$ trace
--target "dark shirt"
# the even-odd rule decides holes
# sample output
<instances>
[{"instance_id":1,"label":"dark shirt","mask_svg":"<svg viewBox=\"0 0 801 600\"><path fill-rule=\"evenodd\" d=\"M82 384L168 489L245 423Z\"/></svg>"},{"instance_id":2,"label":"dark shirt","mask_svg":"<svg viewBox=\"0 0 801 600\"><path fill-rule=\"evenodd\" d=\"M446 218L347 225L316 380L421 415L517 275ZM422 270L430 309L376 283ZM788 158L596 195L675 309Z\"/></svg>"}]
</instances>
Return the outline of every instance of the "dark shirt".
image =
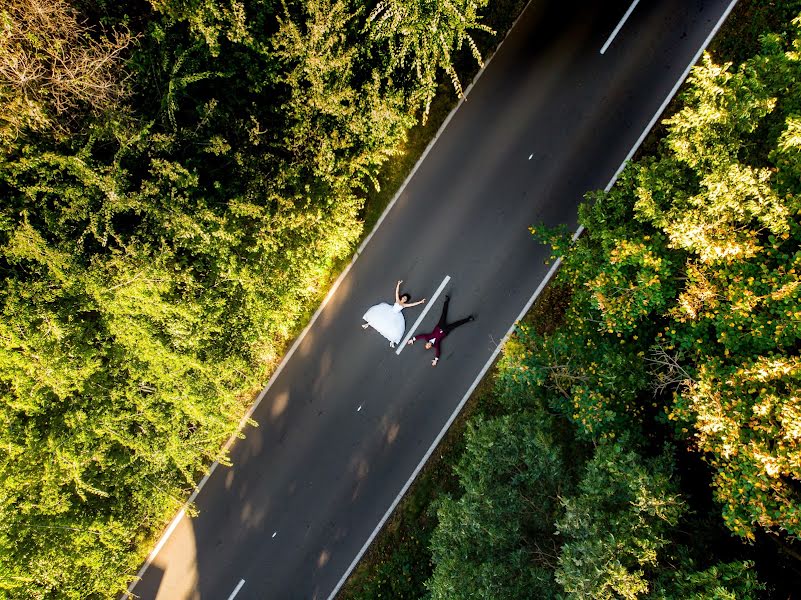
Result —
<instances>
[{"instance_id":1,"label":"dark shirt","mask_svg":"<svg viewBox=\"0 0 801 600\"><path fill-rule=\"evenodd\" d=\"M419 334L413 337L413 341L421 340L430 341L432 342L436 358L440 358L440 345L441 341L447 334L441 327L437 326L433 331L429 333Z\"/></svg>"}]
</instances>

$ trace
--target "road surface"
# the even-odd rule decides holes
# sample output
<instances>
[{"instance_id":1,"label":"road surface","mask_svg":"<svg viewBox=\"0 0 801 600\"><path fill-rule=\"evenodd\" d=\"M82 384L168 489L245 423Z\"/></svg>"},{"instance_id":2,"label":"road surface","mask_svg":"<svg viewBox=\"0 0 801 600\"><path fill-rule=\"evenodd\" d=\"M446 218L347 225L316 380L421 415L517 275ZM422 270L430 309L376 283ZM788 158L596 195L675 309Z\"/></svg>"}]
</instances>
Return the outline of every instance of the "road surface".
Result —
<instances>
[{"instance_id":1,"label":"road surface","mask_svg":"<svg viewBox=\"0 0 801 600\"><path fill-rule=\"evenodd\" d=\"M408 182L382 222L262 398L253 416L260 426L245 428L246 439L235 442L231 454L234 466L216 468L197 497L198 518L181 518L132 591L146 600L325 599L330 596L546 274L548 250L534 241L526 228L535 223L576 225L576 207L586 192L607 185L730 6L730 0L651 0L647 2L580 0L533 0ZM450 279L418 328L425 332L435 324L446 292L451 295L451 318L475 313L478 320L454 331L443 343L443 356L435 369L420 343L396 353L375 331L362 331L361 316L370 305L391 298L398 278L415 298L432 296L447 275ZM410 326L426 307L406 310L406 323Z\"/></svg>"}]
</instances>

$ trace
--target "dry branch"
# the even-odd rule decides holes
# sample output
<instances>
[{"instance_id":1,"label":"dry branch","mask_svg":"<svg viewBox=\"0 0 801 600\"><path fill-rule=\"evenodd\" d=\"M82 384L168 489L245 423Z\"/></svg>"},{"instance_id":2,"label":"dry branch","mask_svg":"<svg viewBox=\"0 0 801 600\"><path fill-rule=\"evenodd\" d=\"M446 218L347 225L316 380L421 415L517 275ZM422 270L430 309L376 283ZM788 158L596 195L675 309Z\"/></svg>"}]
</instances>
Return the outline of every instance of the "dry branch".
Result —
<instances>
[{"instance_id":1,"label":"dry branch","mask_svg":"<svg viewBox=\"0 0 801 600\"><path fill-rule=\"evenodd\" d=\"M29 107L46 116L50 126L55 127L52 117L58 117L60 122L84 110L98 113L114 106L127 95L124 72L122 68L123 55L135 38L127 31L99 32L82 20L76 10L64 0L5 0L0 17L0 119L21 128L32 123L16 114L21 107Z\"/></svg>"}]
</instances>

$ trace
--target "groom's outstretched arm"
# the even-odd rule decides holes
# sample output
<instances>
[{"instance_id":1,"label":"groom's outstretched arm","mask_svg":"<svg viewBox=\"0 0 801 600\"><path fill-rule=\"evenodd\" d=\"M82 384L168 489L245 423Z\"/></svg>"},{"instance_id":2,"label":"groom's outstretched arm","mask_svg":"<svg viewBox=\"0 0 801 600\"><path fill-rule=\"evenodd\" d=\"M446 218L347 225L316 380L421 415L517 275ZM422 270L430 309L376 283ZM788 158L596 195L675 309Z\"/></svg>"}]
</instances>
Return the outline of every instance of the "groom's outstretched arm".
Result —
<instances>
[{"instance_id":1,"label":"groom's outstretched arm","mask_svg":"<svg viewBox=\"0 0 801 600\"><path fill-rule=\"evenodd\" d=\"M416 335L409 339L408 344L410 345L412 344L419 339L431 339L434 335L434 331L427 333L421 333Z\"/></svg>"}]
</instances>

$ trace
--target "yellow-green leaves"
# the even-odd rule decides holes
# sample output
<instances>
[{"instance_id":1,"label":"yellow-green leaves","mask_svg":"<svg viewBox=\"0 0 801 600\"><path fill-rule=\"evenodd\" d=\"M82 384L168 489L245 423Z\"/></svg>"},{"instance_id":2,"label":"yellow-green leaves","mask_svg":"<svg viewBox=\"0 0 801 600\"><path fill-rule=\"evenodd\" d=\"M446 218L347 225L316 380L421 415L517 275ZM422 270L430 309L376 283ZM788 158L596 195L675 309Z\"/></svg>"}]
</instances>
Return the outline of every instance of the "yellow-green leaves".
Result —
<instances>
[{"instance_id":1,"label":"yellow-green leaves","mask_svg":"<svg viewBox=\"0 0 801 600\"><path fill-rule=\"evenodd\" d=\"M559 394L551 403L575 424L581 434L598 440L628 429L638 433L649 407L662 410L675 424L675 437L713 466L713 487L727 528L743 538L754 539L759 529L801 533L801 499L797 491L801 481L799 345L801 341L801 162L799 151L801 136L801 64L797 50L801 36L798 20L784 35L765 36L762 52L739 66L715 64L708 54L692 73L677 112L669 118L663 146L653 155L629 166L611 191L592 195L579 212L587 231L565 254L560 280L570 284L575 292L562 329L535 346L540 369ZM564 240L550 242L564 254ZM648 398L649 387L658 394Z\"/></svg>"},{"instance_id":2,"label":"yellow-green leaves","mask_svg":"<svg viewBox=\"0 0 801 600\"><path fill-rule=\"evenodd\" d=\"M726 365L719 361L710 361L700 367L696 380L678 396L670 417L693 424L693 443L715 470L714 486L716 498L721 505L724 520L733 533L753 540L755 527L773 530L801 531L801 507L792 482L801 480L801 359L796 356L755 356L743 365Z\"/></svg>"},{"instance_id":3,"label":"yellow-green leaves","mask_svg":"<svg viewBox=\"0 0 801 600\"><path fill-rule=\"evenodd\" d=\"M409 73L416 79L419 86L419 98L423 108L423 120L427 117L430 105L436 91L438 72L440 68L447 73L457 94L462 96L462 86L453 64L452 56L463 44L467 45L478 64L483 66L483 61L476 45L470 34L469 30L482 31L494 34L493 30L480 22L478 11L487 4L487 0L464 0L440 2L435 0L381 0L368 16L366 28L374 39L386 45L390 56L388 69L402 73Z\"/></svg>"}]
</instances>

